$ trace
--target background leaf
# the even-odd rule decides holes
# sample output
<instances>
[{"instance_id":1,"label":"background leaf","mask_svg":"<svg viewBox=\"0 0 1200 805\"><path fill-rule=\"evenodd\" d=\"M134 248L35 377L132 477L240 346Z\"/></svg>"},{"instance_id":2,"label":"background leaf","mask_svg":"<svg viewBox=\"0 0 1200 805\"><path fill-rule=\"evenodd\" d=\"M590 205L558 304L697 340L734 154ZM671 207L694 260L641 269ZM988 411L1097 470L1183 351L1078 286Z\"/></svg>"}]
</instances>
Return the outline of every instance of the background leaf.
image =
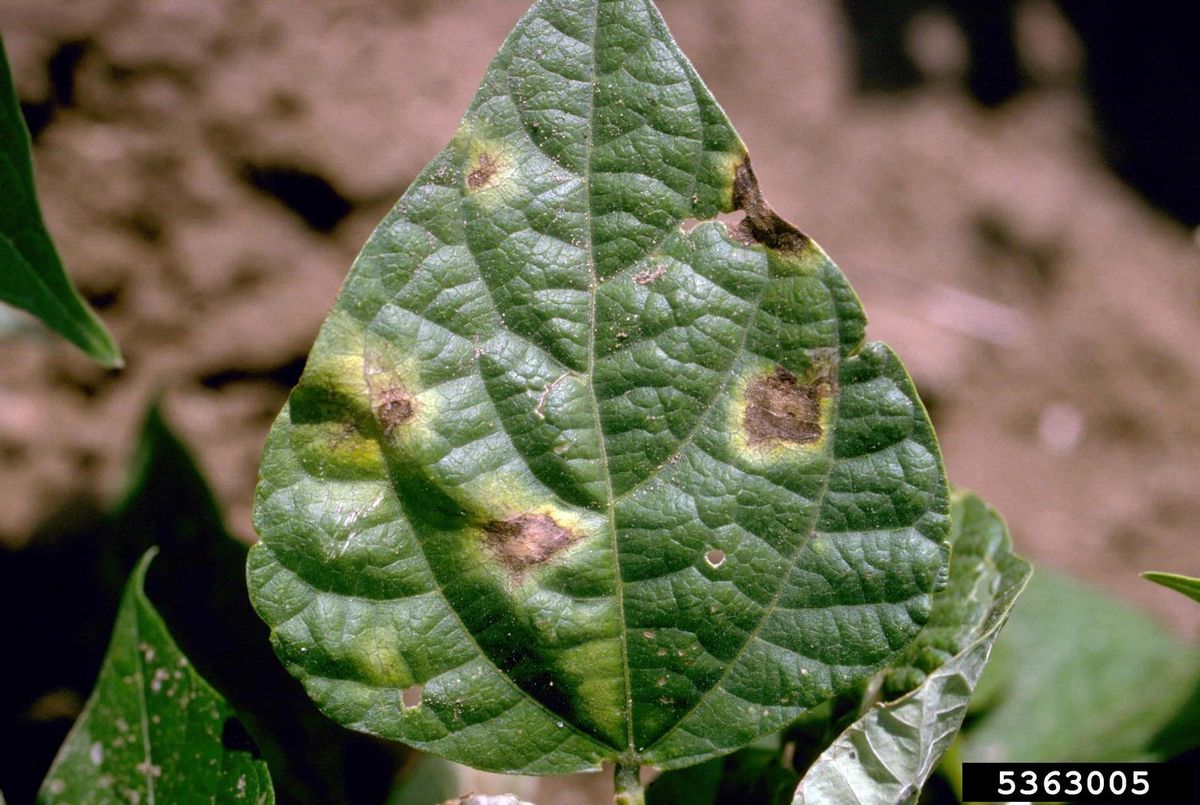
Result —
<instances>
[{"instance_id":1,"label":"background leaf","mask_svg":"<svg viewBox=\"0 0 1200 805\"><path fill-rule=\"evenodd\" d=\"M146 590L177 642L199 673L227 696L271 766L275 787L282 801L300 803L378 803L384 799L401 759L395 747L342 729L319 713L296 681L279 664L269 646L266 628L251 609L245 586L246 546L228 534L204 479L190 455L155 408L146 417L133 458L128 485L119 503L107 515L76 500L67 507L70 517L57 531L41 534L21 552L0 552L0 605L7 611L24 611L26 616L6 623L5 644L24 661L11 668L0 702L0 739L12 762L0 765L0 780L14 801L30 801L83 698L93 686L125 580L145 550L157 544L161 551L146 579Z\"/></svg>"},{"instance_id":2,"label":"background leaf","mask_svg":"<svg viewBox=\"0 0 1200 805\"><path fill-rule=\"evenodd\" d=\"M105 800L274 803L269 771L231 707L196 671L175 644L160 617L143 592L144 575L156 551L148 551L130 578L113 630L113 636L94 691L60 751L39 794L39 802L76 802Z\"/></svg>"},{"instance_id":3,"label":"background leaf","mask_svg":"<svg viewBox=\"0 0 1200 805\"><path fill-rule=\"evenodd\" d=\"M1200 579L1188 577L1177 574L1161 572L1145 572L1141 575L1148 580L1181 593L1200 603Z\"/></svg>"},{"instance_id":4,"label":"background leaf","mask_svg":"<svg viewBox=\"0 0 1200 805\"><path fill-rule=\"evenodd\" d=\"M118 347L99 319L79 294L67 275L43 222L34 187L29 138L12 81L2 39L0 39L0 299L28 311L105 366L118 367L123 363Z\"/></svg>"},{"instance_id":5,"label":"background leaf","mask_svg":"<svg viewBox=\"0 0 1200 805\"><path fill-rule=\"evenodd\" d=\"M452 143L423 171L365 246L267 443L255 509L261 540L249 557L250 592L283 661L328 716L355 729L399 740L479 768L531 774L585 770L609 760L674 768L727 753L787 724L811 706L859 686L918 633L945 568L948 498L936 440L907 374L886 346L863 343L865 320L856 296L825 254L763 201L744 146L649 2L639 0L542 0L520 21L489 69ZM745 215L733 228L711 218L737 209Z\"/></svg>"},{"instance_id":6,"label":"background leaf","mask_svg":"<svg viewBox=\"0 0 1200 805\"><path fill-rule=\"evenodd\" d=\"M1011 553L1011 542L1002 520L979 499L968 494L958 494L952 505L952 556L949 587L937 594L930 623L905 652L903 669L889 676L891 681L910 691L897 700L875 705L839 737L806 772L795 796L794 803L861 802L915 802L925 783L956 734L993 645L1032 572L1029 564Z\"/></svg>"},{"instance_id":7,"label":"background leaf","mask_svg":"<svg viewBox=\"0 0 1200 805\"><path fill-rule=\"evenodd\" d=\"M1039 569L1017 606L981 680L963 736L961 752L964 761L1110 762L1166 758L1200 742L1194 727L1164 742L1161 737L1192 701L1192 719L1200 711L1195 704L1200 688L1200 650L1174 637L1139 610L1051 570Z\"/></svg>"}]
</instances>

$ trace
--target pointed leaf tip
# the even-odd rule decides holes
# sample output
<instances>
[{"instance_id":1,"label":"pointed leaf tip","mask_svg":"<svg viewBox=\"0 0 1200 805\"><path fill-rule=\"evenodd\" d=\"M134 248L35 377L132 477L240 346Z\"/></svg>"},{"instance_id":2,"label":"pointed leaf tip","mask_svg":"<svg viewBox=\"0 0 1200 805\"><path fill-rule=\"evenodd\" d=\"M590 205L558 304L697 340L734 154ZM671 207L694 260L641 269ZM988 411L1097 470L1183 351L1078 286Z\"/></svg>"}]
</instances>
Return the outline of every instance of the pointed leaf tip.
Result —
<instances>
[{"instance_id":1,"label":"pointed leaf tip","mask_svg":"<svg viewBox=\"0 0 1200 805\"><path fill-rule=\"evenodd\" d=\"M1200 603L1200 578L1194 578L1172 573L1149 571L1141 574L1145 579L1183 594Z\"/></svg>"},{"instance_id":2,"label":"pointed leaf tip","mask_svg":"<svg viewBox=\"0 0 1200 805\"><path fill-rule=\"evenodd\" d=\"M115 369L123 368L124 361L114 340L94 311L81 296L64 269L56 249L43 221L34 186L29 137L12 81L3 41L0 37L0 190L5 200L0 209L0 300L31 313L60 335L73 343L104 366Z\"/></svg>"}]
</instances>

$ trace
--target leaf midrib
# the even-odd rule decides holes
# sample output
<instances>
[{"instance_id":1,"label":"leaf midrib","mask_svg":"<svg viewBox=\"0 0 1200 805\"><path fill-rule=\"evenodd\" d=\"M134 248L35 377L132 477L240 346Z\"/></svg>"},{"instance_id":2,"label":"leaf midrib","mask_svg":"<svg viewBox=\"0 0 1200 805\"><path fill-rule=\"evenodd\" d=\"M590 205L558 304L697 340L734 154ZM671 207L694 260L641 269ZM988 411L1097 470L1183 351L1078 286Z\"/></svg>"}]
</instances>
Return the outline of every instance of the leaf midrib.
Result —
<instances>
[{"instance_id":1,"label":"leaf midrib","mask_svg":"<svg viewBox=\"0 0 1200 805\"><path fill-rule=\"evenodd\" d=\"M141 601L139 597L135 602L136 606L133 615L134 634L136 642L133 647L135 655L139 709L143 742L145 770L144 774L147 785L148 805L155 805L156 799L153 770L152 745L150 734L149 716L145 690L145 671L144 667L145 655L141 648L143 644L150 645L142 640L141 609Z\"/></svg>"},{"instance_id":2,"label":"leaf midrib","mask_svg":"<svg viewBox=\"0 0 1200 805\"><path fill-rule=\"evenodd\" d=\"M628 648L628 632L624 602L624 589L616 524L614 493L605 431L595 387L597 297L600 283L595 260L595 236L592 206L592 186L597 76L596 44L599 28L599 13L602 0L596 0L593 6L589 47L590 61L590 93L584 154L585 158L583 181L585 205L584 216L586 231L586 256L589 275L589 307L586 387L596 425L600 465L603 473L606 492L605 496L614 567L614 596L617 612L623 683L627 752L631 756L636 752L633 722L633 693Z\"/></svg>"}]
</instances>

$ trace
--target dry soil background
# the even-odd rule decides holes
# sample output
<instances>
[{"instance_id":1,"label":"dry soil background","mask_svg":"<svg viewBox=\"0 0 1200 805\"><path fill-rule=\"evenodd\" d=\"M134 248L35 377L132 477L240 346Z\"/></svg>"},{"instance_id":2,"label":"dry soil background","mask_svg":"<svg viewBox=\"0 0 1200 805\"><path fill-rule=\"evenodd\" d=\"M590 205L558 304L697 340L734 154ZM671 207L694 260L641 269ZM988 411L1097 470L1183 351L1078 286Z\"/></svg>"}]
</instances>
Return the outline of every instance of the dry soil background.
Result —
<instances>
[{"instance_id":1,"label":"dry soil background","mask_svg":"<svg viewBox=\"0 0 1200 805\"><path fill-rule=\"evenodd\" d=\"M36 128L37 178L49 225L71 271L116 334L129 361L123 373L107 373L9 314L0 337L0 537L9 547L24 543L53 512L115 494L146 406L161 394L169 420L198 454L236 532L250 540L249 512L257 459L266 432L359 245L425 162L449 139L486 65L527 0L205 0L0 0L0 19L19 89ZM1147 605L1180 631L1196 633L1194 611L1183 599L1139 580L1134 571L1155 567L1200 574L1196 532L1200 516L1200 248L1190 232L1153 211L1108 172L1097 155L1086 102L1078 90L1080 48L1052 5L1027 2L1020 13L1019 44L1035 87L998 110L983 110L956 89L963 45L947 22L930 15L911 31L912 47L932 82L904 96L856 97L845 25L838 6L827 0L662 0L663 14L747 141L771 204L819 241L855 283L872 318L870 336L891 342L905 359L931 407L953 481L982 493L1008 517L1021 550L1038 561L1067 568Z\"/></svg>"}]
</instances>

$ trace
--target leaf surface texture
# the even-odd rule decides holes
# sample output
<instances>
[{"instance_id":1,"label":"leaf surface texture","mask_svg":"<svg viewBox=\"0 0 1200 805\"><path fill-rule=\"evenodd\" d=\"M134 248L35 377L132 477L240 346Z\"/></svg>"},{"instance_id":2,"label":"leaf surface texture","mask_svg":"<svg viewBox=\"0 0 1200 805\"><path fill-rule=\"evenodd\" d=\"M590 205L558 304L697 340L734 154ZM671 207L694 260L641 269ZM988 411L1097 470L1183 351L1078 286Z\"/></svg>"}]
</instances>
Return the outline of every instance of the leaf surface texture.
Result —
<instances>
[{"instance_id":1,"label":"leaf surface texture","mask_svg":"<svg viewBox=\"0 0 1200 805\"><path fill-rule=\"evenodd\" d=\"M840 802L885 803L916 802L920 791L958 731L994 643L1032 572L1029 564L1011 553L1011 541L1002 520L979 499L970 495L957 496L952 507L952 557L949 585L936 595L930 622L889 672L887 685L909 690L901 698L874 706L844 731L807 771L796 793L793 804Z\"/></svg>"}]
</instances>

